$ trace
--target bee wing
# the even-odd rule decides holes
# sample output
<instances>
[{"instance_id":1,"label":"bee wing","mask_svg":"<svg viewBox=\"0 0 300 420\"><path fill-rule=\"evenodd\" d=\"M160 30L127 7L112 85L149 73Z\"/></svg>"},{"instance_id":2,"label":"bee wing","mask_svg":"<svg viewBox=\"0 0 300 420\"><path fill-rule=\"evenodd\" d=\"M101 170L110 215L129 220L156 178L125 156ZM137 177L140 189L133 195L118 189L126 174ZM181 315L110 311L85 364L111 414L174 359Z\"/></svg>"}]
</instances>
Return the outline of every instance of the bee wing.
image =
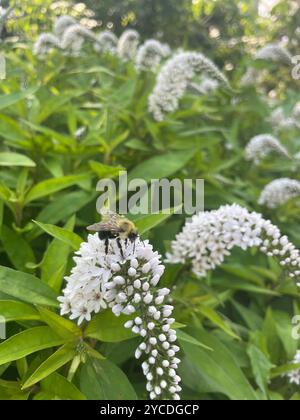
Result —
<instances>
[{"instance_id":1,"label":"bee wing","mask_svg":"<svg viewBox=\"0 0 300 420\"><path fill-rule=\"evenodd\" d=\"M86 228L90 231L101 232L109 232L118 233L120 232L120 228L118 224L117 223L117 219L116 221L108 220L110 221L106 222L97 223Z\"/></svg>"}]
</instances>

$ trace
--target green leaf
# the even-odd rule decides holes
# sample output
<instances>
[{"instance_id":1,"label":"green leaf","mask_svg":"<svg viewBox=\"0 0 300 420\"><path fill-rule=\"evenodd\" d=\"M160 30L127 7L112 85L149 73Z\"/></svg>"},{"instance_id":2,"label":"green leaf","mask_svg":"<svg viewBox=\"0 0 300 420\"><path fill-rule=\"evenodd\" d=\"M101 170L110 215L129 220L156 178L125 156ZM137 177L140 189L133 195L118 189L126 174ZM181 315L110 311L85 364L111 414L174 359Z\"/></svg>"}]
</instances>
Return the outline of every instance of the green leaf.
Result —
<instances>
[{"instance_id":1,"label":"green leaf","mask_svg":"<svg viewBox=\"0 0 300 420\"><path fill-rule=\"evenodd\" d=\"M273 367L273 365L267 358L263 352L256 346L251 344L247 349L247 353L250 359L253 373L257 384L262 392L266 400L268 397L268 385L270 377L270 372Z\"/></svg>"},{"instance_id":2,"label":"green leaf","mask_svg":"<svg viewBox=\"0 0 300 420\"><path fill-rule=\"evenodd\" d=\"M251 330L255 331L260 329L263 323L263 319L255 312L241 305L237 302L233 300L231 302L240 315Z\"/></svg>"},{"instance_id":3,"label":"green leaf","mask_svg":"<svg viewBox=\"0 0 300 420\"><path fill-rule=\"evenodd\" d=\"M72 175L59 178L55 178L44 181L39 183L32 188L29 192L25 198L25 205L35 200L40 199L62 190L68 188L81 182L82 181L90 178L90 174L85 173L80 175Z\"/></svg>"},{"instance_id":4,"label":"green leaf","mask_svg":"<svg viewBox=\"0 0 300 420\"><path fill-rule=\"evenodd\" d=\"M45 206L39 214L36 219L38 222L51 224L55 225L61 221L71 217L83 207L94 199L97 193L87 193L83 191L77 191L75 192L67 193L60 196L56 197L54 201ZM32 239L38 236L41 232L37 225L29 234L28 237Z\"/></svg>"},{"instance_id":5,"label":"green leaf","mask_svg":"<svg viewBox=\"0 0 300 420\"><path fill-rule=\"evenodd\" d=\"M84 335L87 337L96 339L105 342L118 342L126 340L134 337L134 333L133 333L128 329L124 328L124 324L129 318L123 315L119 317L115 317L111 310L107 310L103 312L93 317L93 318L85 330Z\"/></svg>"},{"instance_id":6,"label":"green leaf","mask_svg":"<svg viewBox=\"0 0 300 420\"><path fill-rule=\"evenodd\" d=\"M6 363L17 360L38 351L52 347L55 347L64 344L64 340L59 336L49 327L45 326L41 327L37 327L25 330L18 334L13 336L0 344L0 365Z\"/></svg>"},{"instance_id":7,"label":"green leaf","mask_svg":"<svg viewBox=\"0 0 300 420\"><path fill-rule=\"evenodd\" d=\"M80 247L83 241L80 236L70 231L53 225L40 223L41 222L34 221L40 228L50 235L59 240L67 244L77 251Z\"/></svg>"},{"instance_id":8,"label":"green leaf","mask_svg":"<svg viewBox=\"0 0 300 420\"><path fill-rule=\"evenodd\" d=\"M293 337L293 325L290 317L287 312L279 311L273 311L273 320L274 318L277 333L286 352L288 360L292 360L296 353L298 345L297 341Z\"/></svg>"},{"instance_id":9,"label":"green leaf","mask_svg":"<svg viewBox=\"0 0 300 420\"><path fill-rule=\"evenodd\" d=\"M38 312L31 306L21 302L10 300L0 300L0 314L5 318L6 322L28 320L26 321L40 320L40 316Z\"/></svg>"},{"instance_id":10,"label":"green leaf","mask_svg":"<svg viewBox=\"0 0 300 420\"><path fill-rule=\"evenodd\" d=\"M212 323L216 325L227 334L232 337L236 339L240 340L240 337L235 334L232 330L229 325L227 325L225 321L221 318L215 310L207 306L199 305L197 309L203 316L209 319Z\"/></svg>"},{"instance_id":11,"label":"green leaf","mask_svg":"<svg viewBox=\"0 0 300 420\"><path fill-rule=\"evenodd\" d=\"M54 307L58 307L57 297L51 288L46 284L34 276L29 274L17 271L0 265L0 291L8 295L26 302L39 305L45 305Z\"/></svg>"},{"instance_id":12,"label":"green leaf","mask_svg":"<svg viewBox=\"0 0 300 420\"><path fill-rule=\"evenodd\" d=\"M70 382L63 376L57 373L54 373L41 381L41 389L50 396L51 399L72 400L86 400L86 397L79 391L75 385Z\"/></svg>"},{"instance_id":13,"label":"green leaf","mask_svg":"<svg viewBox=\"0 0 300 420\"><path fill-rule=\"evenodd\" d=\"M3 226L0 233L0 237L3 243L6 252L10 260L16 269L23 271L28 271L27 267L27 263L35 263L35 256L32 249L26 240L19 234L5 226ZM15 245L18 244L18 246Z\"/></svg>"},{"instance_id":14,"label":"green leaf","mask_svg":"<svg viewBox=\"0 0 300 420\"><path fill-rule=\"evenodd\" d=\"M197 346L186 342L182 342L182 347L188 359L198 370L209 387L217 392L225 395L232 400L256 400L257 396L240 368L235 360L233 355L224 344L211 334L197 330L194 334L197 339L214 350L209 352Z\"/></svg>"},{"instance_id":15,"label":"green leaf","mask_svg":"<svg viewBox=\"0 0 300 420\"><path fill-rule=\"evenodd\" d=\"M135 221L135 224L141 236L142 235L146 233L152 229L156 227L165 221L169 218L175 213L177 209L170 209L165 211L165 213L153 214L147 215L142 217Z\"/></svg>"},{"instance_id":16,"label":"green leaf","mask_svg":"<svg viewBox=\"0 0 300 420\"><path fill-rule=\"evenodd\" d=\"M271 378L275 378L281 376L282 376L290 372L292 372L300 369L300 363L291 363L289 364L283 365L276 368L273 368L271 371Z\"/></svg>"},{"instance_id":17,"label":"green leaf","mask_svg":"<svg viewBox=\"0 0 300 420\"><path fill-rule=\"evenodd\" d=\"M36 166L35 162L26 156L17 153L7 152L3 152L1 153L0 154L0 166L4 166L6 167L13 166L30 167L34 167Z\"/></svg>"},{"instance_id":18,"label":"green leaf","mask_svg":"<svg viewBox=\"0 0 300 420\"><path fill-rule=\"evenodd\" d=\"M209 351L213 351L212 348L211 348L200 342L195 338L185 332L181 330L178 330L177 332L177 336L178 340L184 342L189 343L202 348Z\"/></svg>"},{"instance_id":19,"label":"green leaf","mask_svg":"<svg viewBox=\"0 0 300 420\"><path fill-rule=\"evenodd\" d=\"M59 349L40 365L36 371L30 376L22 386L22 390L32 386L43 379L47 377L54 372L59 369L73 359L76 355L76 351L74 345L67 344Z\"/></svg>"},{"instance_id":20,"label":"green leaf","mask_svg":"<svg viewBox=\"0 0 300 420\"><path fill-rule=\"evenodd\" d=\"M133 179L140 178L149 183L152 179L159 179L167 177L172 175L177 172L184 167L195 154L195 149L177 152L172 152L157 156L145 161L137 166L130 172L129 177L129 181Z\"/></svg>"},{"instance_id":21,"label":"green leaf","mask_svg":"<svg viewBox=\"0 0 300 420\"><path fill-rule=\"evenodd\" d=\"M50 326L57 334L63 338L70 339L74 339L81 336L81 330L76 324L45 308L38 307L38 310L40 314L42 320Z\"/></svg>"},{"instance_id":22,"label":"green leaf","mask_svg":"<svg viewBox=\"0 0 300 420\"><path fill-rule=\"evenodd\" d=\"M35 88L30 88L20 92L15 92L10 94L0 95L0 110L1 110L8 107L13 105L31 95L36 92L38 88L34 87Z\"/></svg>"},{"instance_id":23,"label":"green leaf","mask_svg":"<svg viewBox=\"0 0 300 420\"><path fill-rule=\"evenodd\" d=\"M59 293L68 262L68 258L70 253L71 247L67 244L58 239L54 239L49 246L44 255L43 260L41 264L41 276L42 280L46 282L52 288L58 293ZM75 217L72 217L65 226L65 230L72 231L74 227L75 223Z\"/></svg>"},{"instance_id":24,"label":"green leaf","mask_svg":"<svg viewBox=\"0 0 300 420\"><path fill-rule=\"evenodd\" d=\"M110 179L118 176L121 171L124 171L124 168L120 166L115 167L103 164L104 163L97 162L92 160L88 162L91 169L99 178L100 179Z\"/></svg>"},{"instance_id":25,"label":"green leaf","mask_svg":"<svg viewBox=\"0 0 300 420\"><path fill-rule=\"evenodd\" d=\"M115 365L107 360L101 360L89 359L83 366L81 370L80 381L80 388L89 400L133 400L137 400L136 394L126 375Z\"/></svg>"}]
</instances>

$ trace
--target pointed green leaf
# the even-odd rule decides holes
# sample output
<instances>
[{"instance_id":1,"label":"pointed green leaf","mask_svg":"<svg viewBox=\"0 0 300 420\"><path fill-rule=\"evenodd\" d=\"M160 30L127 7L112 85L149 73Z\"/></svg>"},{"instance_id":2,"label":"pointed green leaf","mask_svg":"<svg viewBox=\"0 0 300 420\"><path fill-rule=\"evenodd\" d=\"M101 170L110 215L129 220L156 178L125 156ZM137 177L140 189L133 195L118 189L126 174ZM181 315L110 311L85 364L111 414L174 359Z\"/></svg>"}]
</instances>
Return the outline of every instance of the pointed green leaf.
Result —
<instances>
[{"instance_id":1,"label":"pointed green leaf","mask_svg":"<svg viewBox=\"0 0 300 420\"><path fill-rule=\"evenodd\" d=\"M42 320L49 325L52 329L54 331L60 336L67 339L72 338L81 337L81 329L74 323L67 319L66 319L59 315L45 308L38 307L39 312Z\"/></svg>"},{"instance_id":2,"label":"pointed green leaf","mask_svg":"<svg viewBox=\"0 0 300 420\"><path fill-rule=\"evenodd\" d=\"M26 156L17 153L7 152L3 152L1 153L0 154L0 166L15 166L30 167L34 167L36 166L35 162Z\"/></svg>"},{"instance_id":3,"label":"pointed green leaf","mask_svg":"<svg viewBox=\"0 0 300 420\"><path fill-rule=\"evenodd\" d=\"M64 344L64 340L58 335L49 327L37 327L28 329L18 334L11 337L0 344L0 365L6 363L17 360L40 350L58 346Z\"/></svg>"},{"instance_id":4,"label":"pointed green leaf","mask_svg":"<svg viewBox=\"0 0 300 420\"><path fill-rule=\"evenodd\" d=\"M10 300L0 300L0 314L5 318L6 322L17 321L27 320L28 321L36 320L40 320L40 316L36 309L31 306L21 302Z\"/></svg>"},{"instance_id":5,"label":"pointed green leaf","mask_svg":"<svg viewBox=\"0 0 300 420\"><path fill-rule=\"evenodd\" d=\"M86 395L89 400L136 400L137 398L136 394L126 375L115 365L107 360L97 360L89 358L87 362L83 366L81 370L80 381L80 390Z\"/></svg>"},{"instance_id":6,"label":"pointed green leaf","mask_svg":"<svg viewBox=\"0 0 300 420\"><path fill-rule=\"evenodd\" d=\"M90 174L85 174L78 175L72 175L59 178L55 178L47 180L35 185L29 192L25 198L25 205L35 200L40 199L72 186L77 184L82 181L90 178Z\"/></svg>"},{"instance_id":7,"label":"pointed green leaf","mask_svg":"<svg viewBox=\"0 0 300 420\"><path fill-rule=\"evenodd\" d=\"M47 377L54 372L59 369L73 359L76 355L76 351L74 345L67 344L59 349L40 365L36 371L29 377L23 385L21 389L25 389L32 386L43 379Z\"/></svg>"},{"instance_id":8,"label":"pointed green leaf","mask_svg":"<svg viewBox=\"0 0 300 420\"><path fill-rule=\"evenodd\" d=\"M65 243L69 245L75 250L77 251L80 247L83 241L79 235L75 234L75 233L59 227L53 225L40 223L41 222L34 221L39 227L47 233L55 238L60 240Z\"/></svg>"},{"instance_id":9,"label":"pointed green leaf","mask_svg":"<svg viewBox=\"0 0 300 420\"><path fill-rule=\"evenodd\" d=\"M8 295L26 302L34 304L56 307L58 306L57 297L51 288L46 284L34 276L29 274L17 271L0 265L0 291Z\"/></svg>"}]
</instances>

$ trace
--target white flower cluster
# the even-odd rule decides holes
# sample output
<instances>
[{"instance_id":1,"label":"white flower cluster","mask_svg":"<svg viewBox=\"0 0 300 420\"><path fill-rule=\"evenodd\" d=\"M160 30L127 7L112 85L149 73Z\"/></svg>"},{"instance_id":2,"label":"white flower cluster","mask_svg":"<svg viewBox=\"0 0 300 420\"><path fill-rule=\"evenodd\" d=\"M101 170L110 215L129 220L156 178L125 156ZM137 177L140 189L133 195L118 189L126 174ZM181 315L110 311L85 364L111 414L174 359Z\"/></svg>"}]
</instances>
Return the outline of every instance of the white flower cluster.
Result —
<instances>
[{"instance_id":1,"label":"white flower cluster","mask_svg":"<svg viewBox=\"0 0 300 420\"><path fill-rule=\"evenodd\" d=\"M286 236L282 236L279 229L269 221L264 219L261 214L249 211L241 206L235 204L220 207L218 210L200 213L187 222L183 230L172 244L172 249L171 253L167 254L167 262L172 264L185 263L191 264L193 272L199 277L205 277L210 270L214 270L224 262L226 256L230 255L233 248L238 247L244 250L253 247L259 247L262 252L268 256L278 258L282 267L285 267L291 278L298 278L300 275L300 252L291 244Z\"/></svg>"},{"instance_id":2,"label":"white flower cluster","mask_svg":"<svg viewBox=\"0 0 300 420\"><path fill-rule=\"evenodd\" d=\"M60 47L60 43L59 38L54 35L50 33L44 33L39 36L34 45L33 49L33 53L39 57L44 58L52 49Z\"/></svg>"},{"instance_id":3,"label":"white flower cluster","mask_svg":"<svg viewBox=\"0 0 300 420\"><path fill-rule=\"evenodd\" d=\"M299 368L289 372L285 375L289 380L290 383L293 384L300 385L300 368ZM297 351L297 352L293 361L292 360L292 364L300 364L300 351Z\"/></svg>"},{"instance_id":4,"label":"white flower cluster","mask_svg":"<svg viewBox=\"0 0 300 420\"><path fill-rule=\"evenodd\" d=\"M70 16L66 15L65 16L61 16L56 19L54 26L54 31L55 35L59 38L63 38L62 37L67 28L76 24L77 23L75 19Z\"/></svg>"},{"instance_id":5,"label":"white flower cluster","mask_svg":"<svg viewBox=\"0 0 300 420\"><path fill-rule=\"evenodd\" d=\"M85 41L88 40L96 42L98 41L96 35L90 30L79 24L75 24L67 28L63 34L61 43L61 47L72 55L76 56L79 54Z\"/></svg>"},{"instance_id":6,"label":"white flower cluster","mask_svg":"<svg viewBox=\"0 0 300 420\"><path fill-rule=\"evenodd\" d=\"M268 44L262 48L256 53L255 58L257 60L264 60L268 61L279 62L290 65L292 64L292 57L288 51L283 47L279 45L275 44Z\"/></svg>"},{"instance_id":7,"label":"white flower cluster","mask_svg":"<svg viewBox=\"0 0 300 420\"><path fill-rule=\"evenodd\" d=\"M123 32L119 39L117 48L119 56L124 60L129 60L133 59L136 55L140 39L140 37L139 33L135 30L130 29Z\"/></svg>"},{"instance_id":8,"label":"white flower cluster","mask_svg":"<svg viewBox=\"0 0 300 420\"><path fill-rule=\"evenodd\" d=\"M278 139L273 136L269 134L262 134L254 137L250 140L245 149L246 160L253 161L257 165L271 153L274 152L289 158L289 154L287 150L281 143Z\"/></svg>"},{"instance_id":9,"label":"white flower cluster","mask_svg":"<svg viewBox=\"0 0 300 420\"><path fill-rule=\"evenodd\" d=\"M151 399L179 399L181 388L179 384L181 380L176 371L180 361L175 355L180 349L175 343L177 338L176 333L172 326L175 320L171 317L173 308L167 301L170 290L166 288L158 289L157 286L164 271L159 255L147 241L143 242L138 239L134 243L121 241L122 253L115 239L110 241L108 252L106 250L105 241L99 239L99 234L88 236L88 241L82 244L80 250L75 258L76 265L73 269L71 276L66 278L67 285L64 291L64 296L59 298L61 305L61 314L71 314L70 319L78 319L79 324L85 320L90 322L92 313L97 313L103 308L110 307L114 315L126 314L132 318L125 323L125 327L130 329L141 337L142 341L137 348L135 355L138 360L144 353L148 359L141 364L147 380L147 388Z\"/></svg>"},{"instance_id":10,"label":"white flower cluster","mask_svg":"<svg viewBox=\"0 0 300 420\"><path fill-rule=\"evenodd\" d=\"M295 119L291 117L287 117L284 112L283 108L279 107L275 109L274 109L270 116L269 121L271 123L275 130L279 132L291 129L295 127L297 125Z\"/></svg>"},{"instance_id":11,"label":"white flower cluster","mask_svg":"<svg viewBox=\"0 0 300 420\"><path fill-rule=\"evenodd\" d=\"M166 113L172 112L178 109L179 101L183 96L189 85L197 73L203 73L225 85L229 86L228 80L218 68L207 58L203 54L195 52L182 52L177 54L169 60L166 63L159 74L155 88L149 99L149 111L153 113L155 119L161 122L164 118Z\"/></svg>"},{"instance_id":12,"label":"white flower cluster","mask_svg":"<svg viewBox=\"0 0 300 420\"><path fill-rule=\"evenodd\" d=\"M170 47L168 45L160 43L160 42L154 39L148 39L144 44L139 47L136 57L136 67L137 71L147 70L154 71L159 65L162 59L170 55L171 51Z\"/></svg>"},{"instance_id":13,"label":"white flower cluster","mask_svg":"<svg viewBox=\"0 0 300 420\"><path fill-rule=\"evenodd\" d=\"M108 52L113 54L117 52L118 39L116 35L109 31L102 31L97 37L97 43L94 44L94 50L100 53Z\"/></svg>"},{"instance_id":14,"label":"white flower cluster","mask_svg":"<svg viewBox=\"0 0 300 420\"><path fill-rule=\"evenodd\" d=\"M263 190L260 196L258 203L271 209L274 209L284 204L294 197L300 196L300 183L299 181L287 178L280 178L282 179L277 179L268 184Z\"/></svg>"}]
</instances>

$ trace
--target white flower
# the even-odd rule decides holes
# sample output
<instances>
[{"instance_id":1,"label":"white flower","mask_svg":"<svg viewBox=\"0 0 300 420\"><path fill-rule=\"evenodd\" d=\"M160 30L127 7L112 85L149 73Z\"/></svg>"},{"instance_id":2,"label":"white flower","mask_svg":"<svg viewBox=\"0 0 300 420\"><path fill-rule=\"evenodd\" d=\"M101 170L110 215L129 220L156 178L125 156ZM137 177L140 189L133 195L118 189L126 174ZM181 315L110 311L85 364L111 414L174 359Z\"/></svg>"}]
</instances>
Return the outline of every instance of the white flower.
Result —
<instances>
[{"instance_id":1,"label":"white flower","mask_svg":"<svg viewBox=\"0 0 300 420\"><path fill-rule=\"evenodd\" d=\"M140 36L138 32L134 30L130 29L125 31L124 31L120 38L119 38L117 50L120 57L125 60L129 60L133 59L136 55L137 49L139 44Z\"/></svg>"},{"instance_id":2,"label":"white flower","mask_svg":"<svg viewBox=\"0 0 300 420\"><path fill-rule=\"evenodd\" d=\"M287 237L282 236L278 228L269 221L264 219L261 214L253 212L251 214L247 209L235 204L221 207L217 210L209 212L202 212L194 216L191 220L187 222L183 230L172 244L172 250L167 256L167 262L174 264L180 263L184 264L186 263L191 264L193 272L199 277L205 277L210 270L213 270L224 262L225 258L230 255L233 248L238 247L244 250L253 247L259 247L262 252L269 256L276 256L280 259L280 264L287 269L291 278L299 277L300 273L300 252L289 242Z\"/></svg>"},{"instance_id":3,"label":"white flower","mask_svg":"<svg viewBox=\"0 0 300 420\"><path fill-rule=\"evenodd\" d=\"M289 372L285 375L289 380L290 383L293 384L300 385L300 368L299 368ZM300 351L297 351L297 352L294 359L291 363L294 364L300 364Z\"/></svg>"},{"instance_id":4,"label":"white flower","mask_svg":"<svg viewBox=\"0 0 300 420\"><path fill-rule=\"evenodd\" d=\"M120 241L121 251L116 240L110 240L107 253L105 241L99 239L99 234L88 236L88 241L82 244L74 260L76 264L72 271L71 276L66 278L67 285L63 292L64 296L59 298L61 310L61 314L70 314L70 319L78 319L79 324L85 321L90 321L93 314L108 306L117 317L123 314L133 317L123 325L140 336L142 340L137 349L135 355L138 360L143 354L147 359L142 365L144 373L147 379L147 390L152 393L152 399L162 398L169 399L174 397L170 390L174 388L177 396L181 389L179 385L180 378L176 373L176 366L181 361L175 357L180 348L175 344L177 332L169 327L176 321L171 316L174 307L166 303L170 289L156 289L157 277L161 277L164 271L160 256L147 241L136 240L135 243ZM164 361L168 361L168 366L174 366L171 374ZM166 385L163 389L160 385L162 381Z\"/></svg>"},{"instance_id":5,"label":"white flower","mask_svg":"<svg viewBox=\"0 0 300 420\"><path fill-rule=\"evenodd\" d=\"M162 59L163 58L168 56L171 52L170 47L167 45L163 44L156 40L150 39L145 42L144 44L139 47L136 57L136 67L137 71L147 70L154 71L159 65Z\"/></svg>"},{"instance_id":6,"label":"white flower","mask_svg":"<svg viewBox=\"0 0 300 420\"><path fill-rule=\"evenodd\" d=\"M264 189L261 194L258 203L272 209L276 208L287 202L291 199L296 197L300 195L300 182L296 180L285 178L277 179L268 184Z\"/></svg>"},{"instance_id":7,"label":"white flower","mask_svg":"<svg viewBox=\"0 0 300 420\"><path fill-rule=\"evenodd\" d=\"M116 35L109 31L102 31L97 37L97 41L94 45L94 48L97 52L101 53L105 52L114 53L117 51L118 39Z\"/></svg>"},{"instance_id":8,"label":"white flower","mask_svg":"<svg viewBox=\"0 0 300 420\"><path fill-rule=\"evenodd\" d=\"M63 38L62 37L67 28L76 24L77 23L75 19L70 16L66 16L68 15L64 16L61 16L56 19L54 26L54 31L55 35L59 38Z\"/></svg>"},{"instance_id":9,"label":"white flower","mask_svg":"<svg viewBox=\"0 0 300 420\"><path fill-rule=\"evenodd\" d=\"M284 111L283 108L279 107L272 111L269 121L273 126L275 130L279 131L283 131L288 130L294 128L297 124L294 118L286 116Z\"/></svg>"},{"instance_id":10,"label":"white flower","mask_svg":"<svg viewBox=\"0 0 300 420\"><path fill-rule=\"evenodd\" d=\"M254 137L250 140L245 149L246 160L252 161L256 164L258 164L270 154L270 153L275 152L284 156L289 157L288 151L286 149L280 142L277 138L269 134L262 134Z\"/></svg>"},{"instance_id":11,"label":"white flower","mask_svg":"<svg viewBox=\"0 0 300 420\"><path fill-rule=\"evenodd\" d=\"M268 61L279 62L290 65L292 64L292 57L288 51L283 47L279 45L275 44L267 44L267 45L260 49L255 55L255 59L265 60Z\"/></svg>"},{"instance_id":12,"label":"white flower","mask_svg":"<svg viewBox=\"0 0 300 420\"><path fill-rule=\"evenodd\" d=\"M65 50L76 56L80 53L82 47L85 40L96 41L97 43L97 38L93 32L79 24L74 24L76 25L69 26L65 31L63 35L61 43L61 47Z\"/></svg>"},{"instance_id":13,"label":"white flower","mask_svg":"<svg viewBox=\"0 0 300 420\"><path fill-rule=\"evenodd\" d=\"M179 101L183 96L189 85L193 80L196 74L204 73L212 78L217 80L224 85L229 86L227 79L210 60L200 53L192 52L184 52L177 54L164 65L158 76L155 88L149 99L149 111L153 113L155 119L159 121L163 120L166 113L177 111L179 105Z\"/></svg>"},{"instance_id":14,"label":"white flower","mask_svg":"<svg viewBox=\"0 0 300 420\"><path fill-rule=\"evenodd\" d=\"M39 36L34 45L33 49L33 53L39 57L44 58L47 54L49 52L54 48L59 48L59 39L54 35L50 33L44 33Z\"/></svg>"}]
</instances>

